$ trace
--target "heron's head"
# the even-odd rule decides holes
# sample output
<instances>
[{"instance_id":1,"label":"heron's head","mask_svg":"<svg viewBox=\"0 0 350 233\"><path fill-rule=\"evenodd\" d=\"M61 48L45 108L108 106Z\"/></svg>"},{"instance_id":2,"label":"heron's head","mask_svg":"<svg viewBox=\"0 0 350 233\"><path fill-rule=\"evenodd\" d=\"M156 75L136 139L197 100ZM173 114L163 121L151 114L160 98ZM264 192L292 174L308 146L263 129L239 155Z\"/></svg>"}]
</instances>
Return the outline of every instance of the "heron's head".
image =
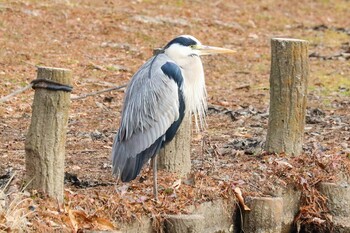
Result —
<instances>
[{"instance_id":1,"label":"heron's head","mask_svg":"<svg viewBox=\"0 0 350 233\"><path fill-rule=\"evenodd\" d=\"M164 48L164 52L171 58L175 61L180 63L185 63L189 62L193 59L199 59L199 56L206 55L215 54L228 53L232 53L235 51L228 49L222 48L204 45L202 45L200 41L194 37L190 35L182 35L175 38L168 43Z\"/></svg>"}]
</instances>

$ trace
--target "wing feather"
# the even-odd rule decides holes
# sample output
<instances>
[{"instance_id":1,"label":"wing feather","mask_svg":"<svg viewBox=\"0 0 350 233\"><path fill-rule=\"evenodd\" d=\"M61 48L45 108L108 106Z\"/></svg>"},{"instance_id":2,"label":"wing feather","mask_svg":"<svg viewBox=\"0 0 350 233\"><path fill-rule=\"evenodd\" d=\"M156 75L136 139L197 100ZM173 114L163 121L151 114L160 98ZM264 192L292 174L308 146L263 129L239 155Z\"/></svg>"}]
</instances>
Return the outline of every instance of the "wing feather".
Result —
<instances>
[{"instance_id":1,"label":"wing feather","mask_svg":"<svg viewBox=\"0 0 350 233\"><path fill-rule=\"evenodd\" d=\"M132 78L126 92L120 127L117 135L114 140L112 152L113 173L119 175L127 181L134 178L139 172L143 164L152 156L157 152L165 139L165 134L172 124L179 119L179 87L177 82L164 73L162 66L170 61L180 70L165 54L160 54L146 62ZM182 79L181 71L178 75ZM124 170L131 170L127 172Z\"/></svg>"}]
</instances>

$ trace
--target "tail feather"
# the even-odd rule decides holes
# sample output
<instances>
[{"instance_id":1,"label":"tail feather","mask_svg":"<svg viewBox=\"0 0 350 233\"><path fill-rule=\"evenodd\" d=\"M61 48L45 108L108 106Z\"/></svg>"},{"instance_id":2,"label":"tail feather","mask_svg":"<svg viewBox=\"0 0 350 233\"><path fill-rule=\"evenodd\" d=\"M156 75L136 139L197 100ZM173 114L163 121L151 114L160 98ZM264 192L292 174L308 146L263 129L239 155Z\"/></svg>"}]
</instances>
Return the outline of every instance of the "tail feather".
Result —
<instances>
[{"instance_id":1,"label":"tail feather","mask_svg":"<svg viewBox=\"0 0 350 233\"><path fill-rule=\"evenodd\" d=\"M114 163L113 161L113 171L114 171L118 170L120 174L119 174L122 182L128 182L136 178L144 164L151 158L155 156L159 151L163 143L164 136L162 136L159 138L148 148L135 156L129 156L126 154L120 154L116 155L116 154L113 155L115 161ZM124 157L123 159L119 159L123 164L118 164L118 159L117 159L115 160L116 157ZM114 145L117 146L121 146L119 145ZM113 172L116 173L118 172Z\"/></svg>"}]
</instances>

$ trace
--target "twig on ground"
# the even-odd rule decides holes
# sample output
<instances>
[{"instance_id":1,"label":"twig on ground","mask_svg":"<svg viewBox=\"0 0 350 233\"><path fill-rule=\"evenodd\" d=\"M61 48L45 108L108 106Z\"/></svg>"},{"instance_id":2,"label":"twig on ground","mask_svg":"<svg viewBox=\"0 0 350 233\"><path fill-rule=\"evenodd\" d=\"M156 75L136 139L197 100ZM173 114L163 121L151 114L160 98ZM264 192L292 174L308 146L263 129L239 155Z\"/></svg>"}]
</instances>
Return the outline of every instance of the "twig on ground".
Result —
<instances>
[{"instance_id":1,"label":"twig on ground","mask_svg":"<svg viewBox=\"0 0 350 233\"><path fill-rule=\"evenodd\" d=\"M15 171L12 175L3 189L4 193L5 191L12 181L16 174L16 173Z\"/></svg>"},{"instance_id":2,"label":"twig on ground","mask_svg":"<svg viewBox=\"0 0 350 233\"><path fill-rule=\"evenodd\" d=\"M1 98L0 101L0 103L6 102L7 101L14 96L23 92L26 91L26 90L31 88L33 84L31 83L26 86L22 88L17 90L6 96Z\"/></svg>"},{"instance_id":3,"label":"twig on ground","mask_svg":"<svg viewBox=\"0 0 350 233\"><path fill-rule=\"evenodd\" d=\"M80 96L70 98L72 99L70 100L77 100L86 98L90 96L98 95L103 93L108 92L115 90L118 90L126 87L128 85L126 84L123 85L114 87L98 91L90 93L84 94Z\"/></svg>"}]
</instances>

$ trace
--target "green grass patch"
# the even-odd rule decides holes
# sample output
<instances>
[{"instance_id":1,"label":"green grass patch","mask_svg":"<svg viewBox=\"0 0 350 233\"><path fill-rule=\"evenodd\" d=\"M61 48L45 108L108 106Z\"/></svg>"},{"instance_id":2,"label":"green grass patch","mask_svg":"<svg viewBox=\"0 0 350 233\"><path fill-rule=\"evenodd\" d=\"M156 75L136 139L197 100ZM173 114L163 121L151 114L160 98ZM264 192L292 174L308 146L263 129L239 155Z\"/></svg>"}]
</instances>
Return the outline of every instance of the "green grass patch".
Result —
<instances>
[{"instance_id":1,"label":"green grass patch","mask_svg":"<svg viewBox=\"0 0 350 233\"><path fill-rule=\"evenodd\" d=\"M313 44L322 45L326 47L332 47L330 48L340 47L341 44L347 42L349 39L348 35L346 33L335 31L330 29L325 31L321 31L315 32L318 34L316 35L306 35L304 38L310 42L310 44Z\"/></svg>"},{"instance_id":2,"label":"green grass patch","mask_svg":"<svg viewBox=\"0 0 350 233\"><path fill-rule=\"evenodd\" d=\"M334 73L314 72L312 75L313 82L309 87L309 91L319 91L320 95L325 96L337 94L344 96L350 96L350 77L345 75L345 74Z\"/></svg>"}]
</instances>

